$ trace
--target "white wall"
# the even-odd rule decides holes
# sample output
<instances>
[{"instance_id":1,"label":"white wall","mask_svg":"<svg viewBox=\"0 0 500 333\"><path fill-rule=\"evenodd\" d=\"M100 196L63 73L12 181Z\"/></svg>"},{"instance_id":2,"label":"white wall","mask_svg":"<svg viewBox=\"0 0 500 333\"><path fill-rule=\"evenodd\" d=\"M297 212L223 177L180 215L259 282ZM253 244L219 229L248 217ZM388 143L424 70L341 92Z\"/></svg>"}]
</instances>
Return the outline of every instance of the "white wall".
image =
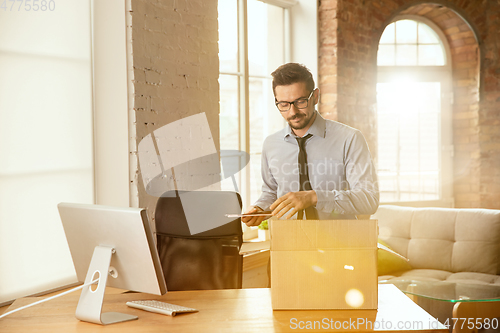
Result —
<instances>
[{"instance_id":1,"label":"white wall","mask_svg":"<svg viewBox=\"0 0 500 333\"><path fill-rule=\"evenodd\" d=\"M126 0L112 0L100 1L92 0L93 28L94 102L95 169L96 203L115 206L128 206L132 204L136 206L137 198L131 198L129 176L129 111L127 85L127 49L126 26Z\"/></svg>"}]
</instances>

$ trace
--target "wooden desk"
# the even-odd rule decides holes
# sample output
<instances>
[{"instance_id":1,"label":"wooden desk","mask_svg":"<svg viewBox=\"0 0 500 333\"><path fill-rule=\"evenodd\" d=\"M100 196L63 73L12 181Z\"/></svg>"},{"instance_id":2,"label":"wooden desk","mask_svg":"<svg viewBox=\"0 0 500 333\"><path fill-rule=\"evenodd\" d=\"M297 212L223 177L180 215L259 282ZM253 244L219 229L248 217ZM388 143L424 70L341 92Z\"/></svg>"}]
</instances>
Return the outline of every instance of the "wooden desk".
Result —
<instances>
[{"instance_id":1,"label":"wooden desk","mask_svg":"<svg viewBox=\"0 0 500 333\"><path fill-rule=\"evenodd\" d=\"M262 251L248 254L243 257L243 271L242 284L243 288L265 288L269 286L268 265L270 254L270 250L264 250Z\"/></svg>"},{"instance_id":2,"label":"wooden desk","mask_svg":"<svg viewBox=\"0 0 500 333\"><path fill-rule=\"evenodd\" d=\"M280 332L315 331L306 327L309 322L312 326L316 320L318 331L370 331L362 321L376 321L377 332L401 332L406 330L397 328L398 323L405 325L420 325L418 332L448 332L445 328L403 294L394 285L379 285L379 310L290 311L272 311L270 289L248 289L170 292L163 296L157 296L137 293L115 294L106 294L104 304L104 311L115 311L137 315L139 320L106 326L102 326L78 321L74 315L80 293L69 295L20 311L0 320L0 332L48 332L116 332L120 333L133 332L254 332ZM157 299L171 303L200 309L198 313L184 314L173 317L161 315L130 308L125 304L126 300ZM37 298L24 298L18 300L11 306L10 310L35 301ZM334 325L344 325L346 329L335 329ZM359 320L361 329L353 329ZM325 329L327 324L332 329ZM388 329L390 324L393 329Z\"/></svg>"}]
</instances>

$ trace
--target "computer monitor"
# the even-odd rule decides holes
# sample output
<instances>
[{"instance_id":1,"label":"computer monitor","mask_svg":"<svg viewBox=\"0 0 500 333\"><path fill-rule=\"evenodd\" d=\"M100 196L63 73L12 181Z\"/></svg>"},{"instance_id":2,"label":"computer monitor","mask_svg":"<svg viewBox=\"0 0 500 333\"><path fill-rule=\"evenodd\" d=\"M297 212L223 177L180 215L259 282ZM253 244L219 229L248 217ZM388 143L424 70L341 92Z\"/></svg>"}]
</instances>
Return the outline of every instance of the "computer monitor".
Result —
<instances>
[{"instance_id":1,"label":"computer monitor","mask_svg":"<svg viewBox=\"0 0 500 333\"><path fill-rule=\"evenodd\" d=\"M65 203L59 203L58 209L76 271L78 280L83 281L87 284L99 278L99 283L84 287L76 311L76 317L81 320L98 324L108 324L137 319L137 317L126 314L112 312L106 313L101 313L105 287L107 286L139 292L161 295L165 294L167 290L159 258L151 229L145 209L115 207L96 205Z\"/></svg>"}]
</instances>

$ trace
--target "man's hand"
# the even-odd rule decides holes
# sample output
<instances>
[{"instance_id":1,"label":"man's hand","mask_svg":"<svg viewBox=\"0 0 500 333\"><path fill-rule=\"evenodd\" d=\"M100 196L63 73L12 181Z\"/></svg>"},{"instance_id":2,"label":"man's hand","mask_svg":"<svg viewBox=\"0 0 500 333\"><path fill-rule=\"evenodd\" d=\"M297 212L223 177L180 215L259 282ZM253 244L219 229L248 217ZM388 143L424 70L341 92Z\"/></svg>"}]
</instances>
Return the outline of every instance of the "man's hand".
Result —
<instances>
[{"instance_id":1,"label":"man's hand","mask_svg":"<svg viewBox=\"0 0 500 333\"><path fill-rule=\"evenodd\" d=\"M244 223L248 226L258 226L262 223L261 222L269 218L265 216L254 216L252 217L242 217L241 220ZM259 207L255 206L256 207L249 207L251 208L244 213L245 214L250 214L262 212L264 211Z\"/></svg>"},{"instance_id":2,"label":"man's hand","mask_svg":"<svg viewBox=\"0 0 500 333\"><path fill-rule=\"evenodd\" d=\"M295 214L299 211L308 208L308 207L316 205L317 201L317 196L314 190L308 191L290 192L279 198L270 206L270 209L274 211L272 213L275 217L280 218L288 212L286 219L289 219Z\"/></svg>"}]
</instances>

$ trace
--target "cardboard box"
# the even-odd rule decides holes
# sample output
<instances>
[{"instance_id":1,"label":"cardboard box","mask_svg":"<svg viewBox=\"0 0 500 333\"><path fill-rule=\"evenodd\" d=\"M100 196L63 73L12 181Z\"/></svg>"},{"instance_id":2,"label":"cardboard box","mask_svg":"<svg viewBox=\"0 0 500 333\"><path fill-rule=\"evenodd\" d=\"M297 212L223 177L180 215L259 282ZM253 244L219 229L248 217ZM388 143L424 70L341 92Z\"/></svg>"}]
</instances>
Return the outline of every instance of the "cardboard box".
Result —
<instances>
[{"instance_id":1,"label":"cardboard box","mask_svg":"<svg viewBox=\"0 0 500 333\"><path fill-rule=\"evenodd\" d=\"M271 219L270 223L271 245L271 283L272 305L274 310L311 309L377 309L378 302L377 257L377 220L283 220Z\"/></svg>"}]
</instances>

